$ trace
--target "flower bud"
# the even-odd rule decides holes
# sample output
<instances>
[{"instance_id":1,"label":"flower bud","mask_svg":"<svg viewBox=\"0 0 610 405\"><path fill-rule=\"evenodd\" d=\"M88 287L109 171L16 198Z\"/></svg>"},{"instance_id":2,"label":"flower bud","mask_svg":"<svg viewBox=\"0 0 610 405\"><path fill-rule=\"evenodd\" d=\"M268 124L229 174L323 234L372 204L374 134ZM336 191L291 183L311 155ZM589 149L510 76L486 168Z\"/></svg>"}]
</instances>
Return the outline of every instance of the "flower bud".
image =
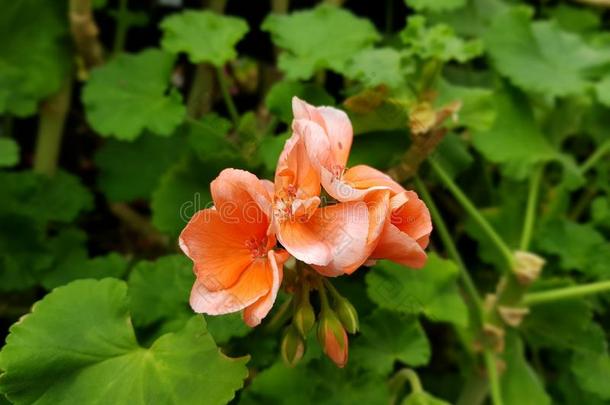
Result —
<instances>
[{"instance_id":1,"label":"flower bud","mask_svg":"<svg viewBox=\"0 0 610 405\"><path fill-rule=\"evenodd\" d=\"M318 340L325 353L338 367L343 368L347 362L348 356L348 336L340 321L333 311L322 311L321 317L319 322L318 331Z\"/></svg>"},{"instance_id":2,"label":"flower bud","mask_svg":"<svg viewBox=\"0 0 610 405\"><path fill-rule=\"evenodd\" d=\"M286 329L282 339L281 348L281 353L284 360L288 366L293 367L300 361L303 356L305 349L305 343L299 333L293 325L289 325Z\"/></svg>"},{"instance_id":3,"label":"flower bud","mask_svg":"<svg viewBox=\"0 0 610 405\"><path fill-rule=\"evenodd\" d=\"M335 310L340 321L347 331L348 333L352 334L356 333L359 329L359 323L358 314L356 310L349 300L342 298L335 303Z\"/></svg>"},{"instance_id":4,"label":"flower bud","mask_svg":"<svg viewBox=\"0 0 610 405\"><path fill-rule=\"evenodd\" d=\"M315 323L315 314L312 306L309 300L308 294L302 298L297 307L293 317L293 322L296 328L302 337L306 339L308 335Z\"/></svg>"},{"instance_id":5,"label":"flower bud","mask_svg":"<svg viewBox=\"0 0 610 405\"><path fill-rule=\"evenodd\" d=\"M515 267L513 270L519 282L523 285L529 285L535 281L539 277L545 262L543 258L533 253L522 251L517 251L514 253L515 263Z\"/></svg>"}]
</instances>

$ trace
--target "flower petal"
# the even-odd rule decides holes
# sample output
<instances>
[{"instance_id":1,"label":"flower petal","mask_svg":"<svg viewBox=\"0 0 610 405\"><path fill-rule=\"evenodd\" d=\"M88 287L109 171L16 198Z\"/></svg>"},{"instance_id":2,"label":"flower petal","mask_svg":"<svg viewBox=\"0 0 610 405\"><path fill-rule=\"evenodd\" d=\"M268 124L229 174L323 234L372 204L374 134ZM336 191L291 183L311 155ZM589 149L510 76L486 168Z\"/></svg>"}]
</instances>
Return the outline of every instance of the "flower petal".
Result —
<instances>
[{"instance_id":1,"label":"flower petal","mask_svg":"<svg viewBox=\"0 0 610 405\"><path fill-rule=\"evenodd\" d=\"M268 260L272 273L272 284L267 294L251 305L245 308L243 314L243 318L246 324L251 327L254 327L260 324L263 318L265 318L271 309L276 299L279 288L282 282L283 274L283 266L285 262L291 256L281 249L276 255L272 249L268 254Z\"/></svg>"},{"instance_id":2,"label":"flower petal","mask_svg":"<svg viewBox=\"0 0 610 405\"><path fill-rule=\"evenodd\" d=\"M430 214L428 209L423 201L419 199L416 193L412 191L405 191L407 201L398 208L392 211L391 221L400 231L405 233L418 242L422 248L427 247L429 240L429 236L432 230L432 224Z\"/></svg>"},{"instance_id":3,"label":"flower petal","mask_svg":"<svg viewBox=\"0 0 610 405\"><path fill-rule=\"evenodd\" d=\"M347 182L357 189L368 189L382 186L388 188L392 191L392 195L398 193L405 191L403 187L401 186L388 175L378 170L366 165L358 165L346 170L343 176L343 180Z\"/></svg>"},{"instance_id":4,"label":"flower petal","mask_svg":"<svg viewBox=\"0 0 610 405\"><path fill-rule=\"evenodd\" d=\"M239 311L253 304L260 298L266 295L272 288L274 274L267 258L261 258L253 261L249 267L245 269L235 284L229 288L214 291L210 291L206 286L198 277L191 292L190 300L190 304L193 310L198 313L203 313L211 315L220 315Z\"/></svg>"},{"instance_id":5,"label":"flower petal","mask_svg":"<svg viewBox=\"0 0 610 405\"><path fill-rule=\"evenodd\" d=\"M293 189L297 194L297 198L304 199L320 195L320 188L319 171L312 163L306 149L304 141L300 134L295 132L286 142L283 150L278 160L278 164L275 175L275 187L276 193L282 193L289 189Z\"/></svg>"},{"instance_id":6,"label":"flower petal","mask_svg":"<svg viewBox=\"0 0 610 405\"><path fill-rule=\"evenodd\" d=\"M331 253L331 260L325 265L313 266L317 271L326 276L335 276L352 272L365 262L370 253L367 247L370 221L369 214L369 207L365 201L341 203L324 207L316 211L312 217L309 224L312 230L323 238Z\"/></svg>"},{"instance_id":7,"label":"flower petal","mask_svg":"<svg viewBox=\"0 0 610 405\"><path fill-rule=\"evenodd\" d=\"M422 247L415 240L405 233L401 232L397 227L388 221L385 225L378 244L369 259L387 259L406 266L414 268L420 268L424 266L427 258L426 254Z\"/></svg>"},{"instance_id":8,"label":"flower petal","mask_svg":"<svg viewBox=\"0 0 610 405\"><path fill-rule=\"evenodd\" d=\"M327 265L331 259L331 251L326 242L323 234L320 234L311 221L291 220L286 220L278 223L277 227L277 238L284 248L293 256L297 259L309 264Z\"/></svg>"},{"instance_id":9,"label":"flower petal","mask_svg":"<svg viewBox=\"0 0 610 405\"><path fill-rule=\"evenodd\" d=\"M242 273L252 262L252 252L246 245L246 240L251 236L264 238L266 234L266 228L250 227L237 221L227 221L216 209L206 209L200 211L193 216L179 237L179 243L182 250L194 263L196 273L199 279L209 290L214 291L231 287L239 278Z\"/></svg>"},{"instance_id":10,"label":"flower petal","mask_svg":"<svg viewBox=\"0 0 610 405\"><path fill-rule=\"evenodd\" d=\"M258 217L262 215L269 216L271 210L272 194L270 194L267 187L266 180L260 180L253 174L247 171L229 168L222 171L216 179L210 184L211 192L215 207L224 215L229 215L234 219L243 219L249 223L264 223L268 224L268 219Z\"/></svg>"}]
</instances>

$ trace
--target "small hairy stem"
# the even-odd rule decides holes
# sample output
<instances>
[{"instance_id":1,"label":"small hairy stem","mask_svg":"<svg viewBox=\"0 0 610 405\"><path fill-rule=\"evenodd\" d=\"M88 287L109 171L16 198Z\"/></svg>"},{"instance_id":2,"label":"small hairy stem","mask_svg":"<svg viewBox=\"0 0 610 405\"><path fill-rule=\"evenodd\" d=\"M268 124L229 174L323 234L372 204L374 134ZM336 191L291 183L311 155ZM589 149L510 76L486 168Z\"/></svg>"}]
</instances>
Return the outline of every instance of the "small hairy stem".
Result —
<instances>
[{"instance_id":1,"label":"small hairy stem","mask_svg":"<svg viewBox=\"0 0 610 405\"><path fill-rule=\"evenodd\" d=\"M488 376L490 388L492 403L494 405L502 405L501 385L496 362L495 356L491 350L488 349L484 351L484 358Z\"/></svg>"},{"instance_id":2,"label":"small hairy stem","mask_svg":"<svg viewBox=\"0 0 610 405\"><path fill-rule=\"evenodd\" d=\"M423 200L430 211L433 222L435 226L435 230L439 236L449 255L456 263L459 267L461 276L465 291L473 305L476 317L480 327L483 321L483 304L475 285L457 249L446 225L426 186L420 178L416 175L415 180L416 186Z\"/></svg>"},{"instance_id":3,"label":"small hairy stem","mask_svg":"<svg viewBox=\"0 0 610 405\"><path fill-rule=\"evenodd\" d=\"M211 110L211 103L214 85L213 74L213 68L207 64L199 64L196 68L195 74L189 93L187 103L187 112L190 117L198 118Z\"/></svg>"},{"instance_id":4,"label":"small hairy stem","mask_svg":"<svg viewBox=\"0 0 610 405\"><path fill-rule=\"evenodd\" d=\"M41 104L39 116L39 125L36 143L33 168L35 172L50 176L54 175L57 168L60 148L64 130L65 123L69 109L71 100L72 84L72 78L66 79L59 91Z\"/></svg>"},{"instance_id":5,"label":"small hairy stem","mask_svg":"<svg viewBox=\"0 0 610 405\"><path fill-rule=\"evenodd\" d=\"M129 228L133 231L139 234L156 245L166 249L168 246L169 242L167 237L159 232L146 218L134 210L128 205L124 203L112 203L109 207L111 212L125 224Z\"/></svg>"},{"instance_id":6,"label":"small hairy stem","mask_svg":"<svg viewBox=\"0 0 610 405\"><path fill-rule=\"evenodd\" d=\"M98 37L99 30L93 16L91 0L69 0L69 17L71 33L78 53L82 58L87 67L93 67L103 63L103 49Z\"/></svg>"},{"instance_id":7,"label":"small hairy stem","mask_svg":"<svg viewBox=\"0 0 610 405\"><path fill-rule=\"evenodd\" d=\"M479 226L503 256L510 270L514 267L514 258L511 250L489 223L481 214L470 200L437 162L433 159L428 159L429 162L433 170L442 182L471 217Z\"/></svg>"},{"instance_id":8,"label":"small hairy stem","mask_svg":"<svg viewBox=\"0 0 610 405\"><path fill-rule=\"evenodd\" d=\"M523 303L527 306L541 304L563 300L577 298L602 293L610 292L610 281L601 281L588 284L568 287L526 294L523 298Z\"/></svg>"},{"instance_id":9,"label":"small hairy stem","mask_svg":"<svg viewBox=\"0 0 610 405\"><path fill-rule=\"evenodd\" d=\"M216 72L221 91L225 104L233 122L237 126L239 123L240 117L229 90L227 82L222 68L216 68Z\"/></svg>"},{"instance_id":10,"label":"small hairy stem","mask_svg":"<svg viewBox=\"0 0 610 405\"><path fill-rule=\"evenodd\" d=\"M129 28L127 17L128 9L128 0L119 0L119 5L117 13L116 22L116 26L113 45L113 53L115 56L120 53L124 50L127 36L127 32Z\"/></svg>"},{"instance_id":11,"label":"small hairy stem","mask_svg":"<svg viewBox=\"0 0 610 405\"><path fill-rule=\"evenodd\" d=\"M536 217L536 206L537 208L539 189L543 171L543 167L541 166L536 169L530 179L527 203L523 229L520 244L520 249L524 251L528 250L531 240Z\"/></svg>"}]
</instances>

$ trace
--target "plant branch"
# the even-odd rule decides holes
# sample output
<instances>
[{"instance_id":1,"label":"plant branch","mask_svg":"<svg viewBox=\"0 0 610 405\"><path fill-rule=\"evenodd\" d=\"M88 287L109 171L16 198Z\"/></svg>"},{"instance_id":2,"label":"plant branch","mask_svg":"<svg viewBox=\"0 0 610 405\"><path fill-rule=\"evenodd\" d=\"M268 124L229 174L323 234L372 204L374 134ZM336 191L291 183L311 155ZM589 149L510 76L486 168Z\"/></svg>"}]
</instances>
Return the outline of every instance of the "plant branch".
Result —
<instances>
[{"instance_id":1,"label":"plant branch","mask_svg":"<svg viewBox=\"0 0 610 405\"><path fill-rule=\"evenodd\" d=\"M588 171L595 166L595 165L604 155L610 151L610 141L606 141L599 146L589 158L588 158L580 165L579 170L581 174L585 174Z\"/></svg>"},{"instance_id":2,"label":"plant branch","mask_svg":"<svg viewBox=\"0 0 610 405\"><path fill-rule=\"evenodd\" d=\"M89 68L100 65L103 61L103 49L98 37L99 30L93 16L91 0L69 0L69 17L71 33L78 53L82 58L86 66Z\"/></svg>"},{"instance_id":3,"label":"plant branch","mask_svg":"<svg viewBox=\"0 0 610 405\"><path fill-rule=\"evenodd\" d=\"M128 31L129 27L128 18L128 0L119 0L119 6L117 11L116 20L116 26L113 45L113 55L117 56L116 55L120 53L124 50Z\"/></svg>"},{"instance_id":4,"label":"plant branch","mask_svg":"<svg viewBox=\"0 0 610 405\"><path fill-rule=\"evenodd\" d=\"M57 168L61 142L63 135L65 124L71 101L72 85L72 78L66 78L64 83L59 91L41 104L39 115L39 124L35 149L33 168L35 172L50 176L54 175Z\"/></svg>"},{"instance_id":5,"label":"plant branch","mask_svg":"<svg viewBox=\"0 0 610 405\"><path fill-rule=\"evenodd\" d=\"M523 298L523 303L527 306L547 303L561 300L577 298L596 294L610 292L610 281L601 281L593 283L550 290L526 294Z\"/></svg>"},{"instance_id":6,"label":"plant branch","mask_svg":"<svg viewBox=\"0 0 610 405\"><path fill-rule=\"evenodd\" d=\"M543 170L543 166L539 166L534 172L534 173L530 179L524 224L520 244L520 249L524 251L528 250L531 240L536 217L536 210L538 201L538 197Z\"/></svg>"},{"instance_id":7,"label":"plant branch","mask_svg":"<svg viewBox=\"0 0 610 405\"><path fill-rule=\"evenodd\" d=\"M419 167L428 156L433 152L444 137L446 133L446 129L439 128L426 133L416 135L412 135L412 143L401 159L400 163L388 171L389 175L394 178L397 182L402 183L411 178L416 174Z\"/></svg>"},{"instance_id":8,"label":"plant branch","mask_svg":"<svg viewBox=\"0 0 610 405\"><path fill-rule=\"evenodd\" d=\"M444 170L434 159L430 158L428 160L433 170L442 182L449 190L471 217L479 226L503 256L510 270L514 268L514 259L512 251L484 217L481 214L470 200Z\"/></svg>"}]
</instances>

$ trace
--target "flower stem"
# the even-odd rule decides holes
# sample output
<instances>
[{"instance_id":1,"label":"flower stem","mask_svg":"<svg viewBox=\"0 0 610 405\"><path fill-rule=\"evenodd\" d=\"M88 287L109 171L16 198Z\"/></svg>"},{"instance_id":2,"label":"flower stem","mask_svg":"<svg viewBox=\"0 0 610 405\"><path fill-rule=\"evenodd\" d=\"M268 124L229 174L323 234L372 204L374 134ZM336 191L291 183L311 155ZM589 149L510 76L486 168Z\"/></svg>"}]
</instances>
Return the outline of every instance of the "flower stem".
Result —
<instances>
[{"instance_id":1,"label":"flower stem","mask_svg":"<svg viewBox=\"0 0 610 405\"><path fill-rule=\"evenodd\" d=\"M228 84L225 77L224 73L222 69L217 67L216 72L222 95L226 106L233 122L236 127L239 123L240 117L231 95L229 91Z\"/></svg>"},{"instance_id":2,"label":"flower stem","mask_svg":"<svg viewBox=\"0 0 610 405\"><path fill-rule=\"evenodd\" d=\"M430 211L435 228L449 255L458 265L466 293L473 303L478 323L482 324L484 311L482 301L474 283L453 241L446 225L426 186L420 178L416 175L415 180L416 187Z\"/></svg>"},{"instance_id":3,"label":"flower stem","mask_svg":"<svg viewBox=\"0 0 610 405\"><path fill-rule=\"evenodd\" d=\"M601 281L583 285L573 286L545 291L530 293L525 295L522 302L526 305L534 305L547 303L561 300L577 298L600 293L610 292L610 281Z\"/></svg>"},{"instance_id":4,"label":"flower stem","mask_svg":"<svg viewBox=\"0 0 610 405\"><path fill-rule=\"evenodd\" d=\"M493 353L489 348L484 351L484 358L489 379L492 402L493 405L501 405L503 404L501 392L501 387L495 357Z\"/></svg>"},{"instance_id":5,"label":"flower stem","mask_svg":"<svg viewBox=\"0 0 610 405\"><path fill-rule=\"evenodd\" d=\"M449 190L471 217L480 227L503 256L510 270L514 267L514 258L511 250L503 240L473 204L470 200L437 162L434 159L430 158L428 160L433 170L442 182Z\"/></svg>"},{"instance_id":6,"label":"flower stem","mask_svg":"<svg viewBox=\"0 0 610 405\"><path fill-rule=\"evenodd\" d=\"M520 249L524 251L528 250L531 240L536 217L536 210L538 201L538 197L543 170L543 166L539 166L535 171L532 177L530 178L528 196L526 208L524 224L520 242Z\"/></svg>"}]
</instances>

